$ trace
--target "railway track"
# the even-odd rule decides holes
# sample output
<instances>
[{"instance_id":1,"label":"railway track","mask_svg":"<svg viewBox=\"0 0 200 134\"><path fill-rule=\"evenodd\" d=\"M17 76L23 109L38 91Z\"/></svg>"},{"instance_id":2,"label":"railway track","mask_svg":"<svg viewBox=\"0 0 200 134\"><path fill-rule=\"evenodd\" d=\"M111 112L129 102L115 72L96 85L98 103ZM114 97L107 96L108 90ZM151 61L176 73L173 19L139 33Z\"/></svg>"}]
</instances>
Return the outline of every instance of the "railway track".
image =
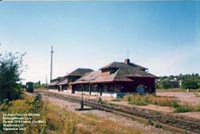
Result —
<instances>
[{"instance_id":1,"label":"railway track","mask_svg":"<svg viewBox=\"0 0 200 134\"><path fill-rule=\"evenodd\" d=\"M183 133L194 134L200 134L200 120L190 120L190 119L179 116L168 115L156 112L152 110L148 110L132 107L114 104L113 104L106 102L99 101L92 99L84 99L84 105L86 105L95 109L101 110L118 114L131 118L139 120L145 122L149 122L154 124L158 127L162 127L162 128L166 129ZM56 98L72 102L80 103L81 102L81 98L79 97L67 95L45 91L36 91L33 93L38 94L42 94L42 95Z\"/></svg>"}]
</instances>

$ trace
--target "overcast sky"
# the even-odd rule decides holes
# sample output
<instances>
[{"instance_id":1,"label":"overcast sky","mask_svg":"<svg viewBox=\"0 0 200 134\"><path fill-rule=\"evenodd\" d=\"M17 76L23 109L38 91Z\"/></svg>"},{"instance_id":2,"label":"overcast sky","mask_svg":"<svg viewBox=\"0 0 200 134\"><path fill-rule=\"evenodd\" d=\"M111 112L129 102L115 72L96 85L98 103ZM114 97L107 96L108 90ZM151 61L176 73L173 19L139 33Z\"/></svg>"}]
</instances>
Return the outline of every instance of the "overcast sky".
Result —
<instances>
[{"instance_id":1,"label":"overcast sky","mask_svg":"<svg viewBox=\"0 0 200 134\"><path fill-rule=\"evenodd\" d=\"M129 57L132 62L149 68L149 72L158 76L163 75L194 73L200 73L200 2L190 2L185 2L0 2L0 44L1 42L0 51L2 52L6 51L27 53L24 59L24 63L28 65L28 69L23 73L22 77L27 81L40 81L45 82L46 76L49 78L50 71L50 48L52 44L55 50L54 59L53 78L64 75L80 67L91 68L96 70L107 64L116 61L123 62L127 55L127 50L129 50Z\"/></svg>"}]
</instances>

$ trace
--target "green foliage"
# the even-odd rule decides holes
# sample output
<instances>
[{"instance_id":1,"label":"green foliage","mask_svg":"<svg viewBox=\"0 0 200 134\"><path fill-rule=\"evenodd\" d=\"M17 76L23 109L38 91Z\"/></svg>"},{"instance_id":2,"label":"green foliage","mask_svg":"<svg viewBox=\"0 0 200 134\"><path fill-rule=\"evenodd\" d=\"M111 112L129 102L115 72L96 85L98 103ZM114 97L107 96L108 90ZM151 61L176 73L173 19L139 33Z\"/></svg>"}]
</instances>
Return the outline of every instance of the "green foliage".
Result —
<instances>
[{"instance_id":1,"label":"green foliage","mask_svg":"<svg viewBox=\"0 0 200 134\"><path fill-rule=\"evenodd\" d=\"M7 53L3 55L0 55L0 90L1 94L0 95L0 102L1 104L4 99L13 100L20 98L21 96L22 91L21 90L21 84L19 84L20 80L20 74L22 73L23 69L23 58L24 54L20 55L19 53L11 54L13 53Z\"/></svg>"},{"instance_id":2,"label":"green foliage","mask_svg":"<svg viewBox=\"0 0 200 134\"><path fill-rule=\"evenodd\" d=\"M172 107L177 108L179 107L179 105L176 101L172 101L171 104Z\"/></svg>"},{"instance_id":3,"label":"green foliage","mask_svg":"<svg viewBox=\"0 0 200 134\"><path fill-rule=\"evenodd\" d=\"M36 82L32 85L34 85L34 89L38 89L45 90L46 89L47 91L48 87L46 83L45 85L44 82L42 85L40 81Z\"/></svg>"},{"instance_id":4,"label":"green foliage","mask_svg":"<svg viewBox=\"0 0 200 134\"><path fill-rule=\"evenodd\" d=\"M102 103L103 102L101 97L98 98L98 103Z\"/></svg>"},{"instance_id":5,"label":"green foliage","mask_svg":"<svg viewBox=\"0 0 200 134\"><path fill-rule=\"evenodd\" d=\"M181 106L177 107L174 111L174 112L178 113L182 112L180 113L185 112L189 112L190 110L188 107Z\"/></svg>"},{"instance_id":6,"label":"green foliage","mask_svg":"<svg viewBox=\"0 0 200 134\"><path fill-rule=\"evenodd\" d=\"M38 111L38 109L42 108L43 105L42 100L42 95L41 94L37 94L34 98L32 102L33 108L34 109L31 111L36 112Z\"/></svg>"},{"instance_id":7,"label":"green foliage","mask_svg":"<svg viewBox=\"0 0 200 134\"><path fill-rule=\"evenodd\" d=\"M39 118L35 117L35 119L48 121L47 122L46 124L25 124L26 126L26 130L24 131L20 131L20 134L72 134L76 133L77 128L76 127L76 121L75 116L73 113L67 114L66 110L60 108L54 105L42 101L42 99L41 95L37 95L33 98L25 95L24 99L20 99L11 101L8 102L11 104L1 104L0 107L0 117L3 117L2 116L3 113L32 113L33 111L36 107L34 106L41 106L37 109L36 113L41 115L40 116ZM1 132L4 134L10 134L10 133L14 134L18 134L18 132L16 131L6 131L2 132L2 118L1 118L0 119L0 134L1 134ZM2 105L4 105L4 110L2 110ZM5 108L6 105L6 110Z\"/></svg>"},{"instance_id":8,"label":"green foliage","mask_svg":"<svg viewBox=\"0 0 200 134\"><path fill-rule=\"evenodd\" d=\"M41 82L39 80L38 82L34 83L34 88L40 88Z\"/></svg>"},{"instance_id":9,"label":"green foliage","mask_svg":"<svg viewBox=\"0 0 200 134\"><path fill-rule=\"evenodd\" d=\"M156 124L155 122L155 127L158 128L162 128L162 125L161 124L157 122Z\"/></svg>"},{"instance_id":10,"label":"green foliage","mask_svg":"<svg viewBox=\"0 0 200 134\"><path fill-rule=\"evenodd\" d=\"M142 106L148 105L147 104L147 103L143 101L130 101L129 104L137 105Z\"/></svg>"},{"instance_id":11,"label":"green foliage","mask_svg":"<svg viewBox=\"0 0 200 134\"><path fill-rule=\"evenodd\" d=\"M179 74L181 75L173 76L174 75L168 76L164 76L158 77L160 78L156 80L156 88L159 89L165 89L180 88L180 87L185 89L189 88L187 89L195 89L200 88L200 78L199 74L184 74L186 75Z\"/></svg>"},{"instance_id":12,"label":"green foliage","mask_svg":"<svg viewBox=\"0 0 200 134\"><path fill-rule=\"evenodd\" d=\"M131 102L131 96L128 96L128 102Z\"/></svg>"},{"instance_id":13,"label":"green foliage","mask_svg":"<svg viewBox=\"0 0 200 134\"><path fill-rule=\"evenodd\" d=\"M162 87L163 89L167 89L171 88L170 83L170 81L168 80L164 80L166 81L162 81L161 85L162 83Z\"/></svg>"},{"instance_id":14,"label":"green foliage","mask_svg":"<svg viewBox=\"0 0 200 134\"><path fill-rule=\"evenodd\" d=\"M174 98L168 97L158 96L148 95L150 96L138 95L128 95L123 98L126 102L127 100L129 104L136 105L144 106L145 105L152 104L156 105L163 106L173 107L175 109L174 112L185 112L196 111L196 112L200 111L200 104L194 106L187 103L183 103L183 104L179 102L179 101Z\"/></svg>"},{"instance_id":15,"label":"green foliage","mask_svg":"<svg viewBox=\"0 0 200 134\"><path fill-rule=\"evenodd\" d=\"M41 94L37 94L34 99L33 103L40 103L42 100L42 95Z\"/></svg>"},{"instance_id":16,"label":"green foliage","mask_svg":"<svg viewBox=\"0 0 200 134\"><path fill-rule=\"evenodd\" d=\"M150 125L153 126L154 124L151 119L147 119L149 120L146 122L146 125Z\"/></svg>"},{"instance_id":17,"label":"green foliage","mask_svg":"<svg viewBox=\"0 0 200 134\"><path fill-rule=\"evenodd\" d=\"M198 89L199 88L198 83L198 81L194 79L184 79L182 82L182 88L185 89Z\"/></svg>"}]
</instances>

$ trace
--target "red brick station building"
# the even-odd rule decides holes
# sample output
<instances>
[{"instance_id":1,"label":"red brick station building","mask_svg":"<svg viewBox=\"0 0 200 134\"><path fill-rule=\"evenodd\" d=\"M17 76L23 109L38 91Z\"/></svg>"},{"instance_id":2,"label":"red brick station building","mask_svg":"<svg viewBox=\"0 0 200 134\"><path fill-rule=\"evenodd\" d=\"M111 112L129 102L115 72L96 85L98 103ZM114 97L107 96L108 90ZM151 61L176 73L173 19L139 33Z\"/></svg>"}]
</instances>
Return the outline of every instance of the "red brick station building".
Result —
<instances>
[{"instance_id":1,"label":"red brick station building","mask_svg":"<svg viewBox=\"0 0 200 134\"><path fill-rule=\"evenodd\" d=\"M138 93L136 92L144 93L155 94L155 82L156 76L152 74L147 72L148 69L139 65L132 63L131 63L129 59L125 59L125 61L123 62L113 62L103 67L96 71L94 71L90 69L85 69L81 70L82 73L80 74L78 78L73 81L66 83L68 84L65 89L70 91L72 93L81 92L85 92L89 94L96 94L100 95L109 94ZM59 80L55 82L54 79L49 85L57 87L53 89L59 89L59 85L54 84L56 83L59 84ZM66 81L66 76L65 79ZM61 81L64 79L60 80Z\"/></svg>"}]
</instances>

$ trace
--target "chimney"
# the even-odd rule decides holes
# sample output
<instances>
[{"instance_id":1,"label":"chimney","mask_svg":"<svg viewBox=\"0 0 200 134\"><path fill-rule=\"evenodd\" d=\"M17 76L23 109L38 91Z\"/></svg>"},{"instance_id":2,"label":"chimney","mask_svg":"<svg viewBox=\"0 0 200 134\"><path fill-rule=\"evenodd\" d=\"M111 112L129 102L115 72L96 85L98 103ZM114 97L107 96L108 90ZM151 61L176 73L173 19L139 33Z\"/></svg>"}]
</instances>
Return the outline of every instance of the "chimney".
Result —
<instances>
[{"instance_id":1,"label":"chimney","mask_svg":"<svg viewBox=\"0 0 200 134\"><path fill-rule=\"evenodd\" d=\"M130 59L126 58L128 59L125 59L125 64L129 65L130 63Z\"/></svg>"}]
</instances>

